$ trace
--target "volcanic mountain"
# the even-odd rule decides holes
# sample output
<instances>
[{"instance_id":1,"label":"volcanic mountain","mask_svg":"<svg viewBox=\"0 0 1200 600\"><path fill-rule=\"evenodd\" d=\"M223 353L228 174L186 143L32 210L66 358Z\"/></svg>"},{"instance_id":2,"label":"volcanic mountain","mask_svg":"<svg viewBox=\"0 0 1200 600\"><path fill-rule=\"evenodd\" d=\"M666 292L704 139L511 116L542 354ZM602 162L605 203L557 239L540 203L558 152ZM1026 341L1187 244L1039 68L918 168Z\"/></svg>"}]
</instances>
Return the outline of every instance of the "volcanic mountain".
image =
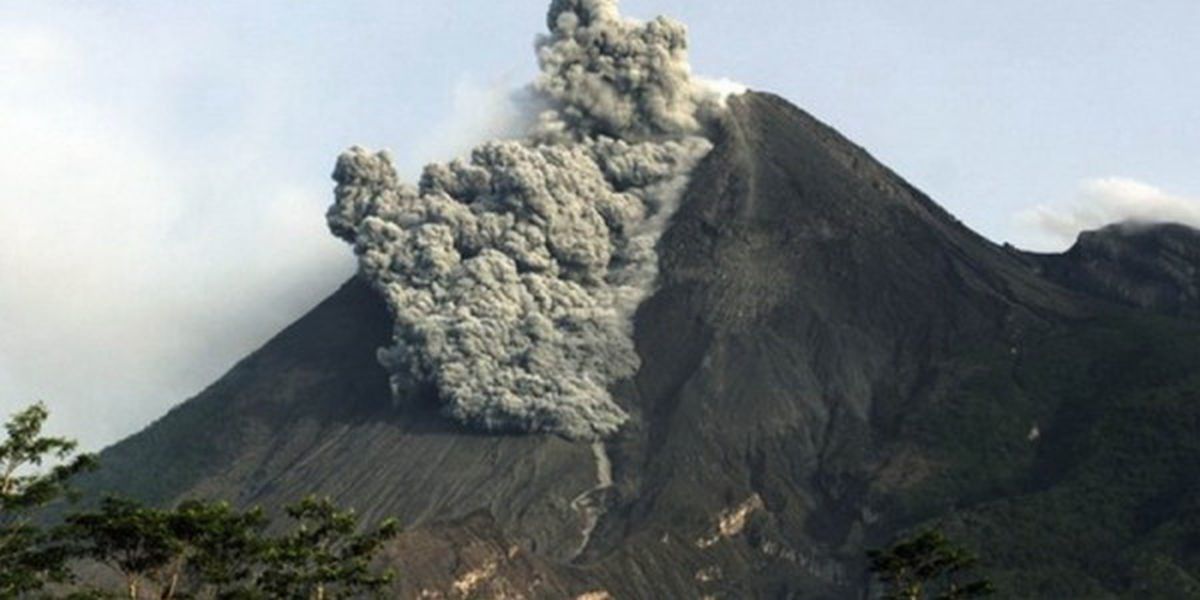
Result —
<instances>
[{"instance_id":1,"label":"volcanic mountain","mask_svg":"<svg viewBox=\"0 0 1200 600\"><path fill-rule=\"evenodd\" d=\"M697 167L659 246L659 287L635 312L634 340L642 366L611 391L630 419L618 434L599 443L554 435L484 433L444 418L433 389L394 398L375 351L390 342L392 320L377 293L355 278L200 394L100 456L104 468L85 482L88 492L118 491L162 504L193 496L224 497L243 505L279 506L310 492L327 494L372 520L397 515L408 529L385 557L398 567L397 598L848 598L867 592L864 550L884 544L899 532L934 524L978 553L1004 598L1196 597L1200 578L1200 325L1195 322L1197 234L1183 228L1112 229L1086 235L1066 255L1036 255L998 246L979 236L837 132L774 95L751 93L733 97L708 134L715 146Z\"/></svg>"}]
</instances>

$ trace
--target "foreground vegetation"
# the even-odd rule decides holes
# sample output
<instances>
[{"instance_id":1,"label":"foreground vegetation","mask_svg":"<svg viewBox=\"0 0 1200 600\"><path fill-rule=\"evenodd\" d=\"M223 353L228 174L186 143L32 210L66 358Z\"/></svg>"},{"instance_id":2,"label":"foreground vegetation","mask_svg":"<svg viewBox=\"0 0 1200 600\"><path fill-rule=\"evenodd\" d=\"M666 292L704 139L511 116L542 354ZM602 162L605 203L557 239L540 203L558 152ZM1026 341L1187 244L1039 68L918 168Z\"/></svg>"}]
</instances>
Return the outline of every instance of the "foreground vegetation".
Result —
<instances>
[{"instance_id":1,"label":"foreground vegetation","mask_svg":"<svg viewBox=\"0 0 1200 600\"><path fill-rule=\"evenodd\" d=\"M965 600L992 595L996 591L994 585L986 578L976 578L972 572L979 563L978 558L966 550L950 542L939 530L924 530L910 537L901 539L888 548L868 551L869 569L882 586L881 599L888 600Z\"/></svg>"},{"instance_id":2,"label":"foreground vegetation","mask_svg":"<svg viewBox=\"0 0 1200 600\"><path fill-rule=\"evenodd\" d=\"M392 572L375 570L371 563L383 544L400 532L395 519L362 531L354 513L342 510L327 498L308 497L286 508L287 526L272 525L261 509L238 511L225 502L189 499L168 510L149 507L129 499L106 497L95 509L68 514L60 525L49 527L39 524L36 511L71 495L69 479L96 466L95 456L77 453L74 441L41 435L47 412L40 404L15 414L6 425L7 438L0 446L0 598L36 597L161 599L188 598L238 599L277 598L321 600L362 595L380 590L393 578Z\"/></svg>"}]
</instances>

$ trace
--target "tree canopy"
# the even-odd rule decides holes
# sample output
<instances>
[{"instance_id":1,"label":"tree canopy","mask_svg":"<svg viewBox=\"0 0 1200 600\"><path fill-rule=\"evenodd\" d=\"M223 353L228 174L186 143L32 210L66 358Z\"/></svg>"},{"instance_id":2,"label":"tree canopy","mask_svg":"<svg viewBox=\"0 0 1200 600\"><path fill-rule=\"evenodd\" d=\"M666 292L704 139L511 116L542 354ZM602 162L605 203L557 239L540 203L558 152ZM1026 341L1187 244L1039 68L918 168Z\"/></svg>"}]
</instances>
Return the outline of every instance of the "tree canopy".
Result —
<instances>
[{"instance_id":1,"label":"tree canopy","mask_svg":"<svg viewBox=\"0 0 1200 600\"><path fill-rule=\"evenodd\" d=\"M962 600L994 594L993 586L987 579L975 579L969 576L971 570L978 565L978 559L968 551L950 542L939 530L926 530L907 538L902 539L885 549L868 551L869 569L885 587L883 598L887 600Z\"/></svg>"},{"instance_id":2,"label":"tree canopy","mask_svg":"<svg viewBox=\"0 0 1200 600\"><path fill-rule=\"evenodd\" d=\"M278 528L277 535L268 535L269 522L263 509L238 510L226 502L202 499L186 500L170 509L152 507L128 498L106 497L90 510L69 513L60 525L47 529L35 518L35 511L62 497L71 497L70 478L97 465L94 455L77 453L75 441L41 435L48 411L38 403L12 416L5 426L7 435L0 445L0 599L15 598L51 589L69 598L98 598L123 596L133 600L191 598L252 600L270 598L317 600L352 597L378 592L392 580L394 573L377 569L373 563L380 549L401 531L393 518L374 526L364 526L352 511L339 508L331 499L310 496L283 508L290 526ZM78 582L72 567L83 564L106 566L123 583L119 592L95 585L95 576Z\"/></svg>"},{"instance_id":3,"label":"tree canopy","mask_svg":"<svg viewBox=\"0 0 1200 600\"><path fill-rule=\"evenodd\" d=\"M43 436L42 430L48 415L47 407L39 403L12 415L4 426L6 435L0 446L0 597L13 597L42 589L47 581L64 581L70 577L66 567L67 556L32 519L33 512L62 497L70 495L69 479L96 466L95 456L76 452L77 442L63 438Z\"/></svg>"}]
</instances>

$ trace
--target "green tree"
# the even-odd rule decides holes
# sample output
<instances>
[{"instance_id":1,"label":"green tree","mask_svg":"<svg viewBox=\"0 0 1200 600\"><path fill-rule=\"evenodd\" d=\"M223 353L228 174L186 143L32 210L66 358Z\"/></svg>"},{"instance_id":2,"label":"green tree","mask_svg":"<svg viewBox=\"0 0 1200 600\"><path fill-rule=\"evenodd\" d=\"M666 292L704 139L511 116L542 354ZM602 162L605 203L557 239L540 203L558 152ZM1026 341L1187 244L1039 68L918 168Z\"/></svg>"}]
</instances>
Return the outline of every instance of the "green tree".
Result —
<instances>
[{"instance_id":1,"label":"green tree","mask_svg":"<svg viewBox=\"0 0 1200 600\"><path fill-rule=\"evenodd\" d=\"M371 563L381 546L400 532L395 519L387 520L374 529L358 534L358 518L350 511L342 511L329 499L318 499L311 496L286 508L288 516L297 522L295 530L272 541L265 557L265 567L258 579L259 589L270 597L300 600L321 600L352 597L382 589L393 577L391 571L377 574L371 570Z\"/></svg>"},{"instance_id":2,"label":"green tree","mask_svg":"<svg viewBox=\"0 0 1200 600\"><path fill-rule=\"evenodd\" d=\"M257 596L252 584L259 570L269 543L262 536L267 523L262 511L256 508L246 512L237 512L228 503L192 500L181 503L170 517L172 533L185 545L185 560L183 574L193 596L205 598L249 598Z\"/></svg>"},{"instance_id":3,"label":"green tree","mask_svg":"<svg viewBox=\"0 0 1200 600\"><path fill-rule=\"evenodd\" d=\"M240 513L224 502L190 500L169 511L146 507L135 501L110 497L103 500L98 510L67 516L67 524L58 534L72 549L72 554L110 567L122 577L128 598L155 597L165 600L178 597L235 598L253 597L252 583L269 543L261 536L267 523L260 509Z\"/></svg>"},{"instance_id":4,"label":"green tree","mask_svg":"<svg viewBox=\"0 0 1200 600\"><path fill-rule=\"evenodd\" d=\"M35 511L64 496L70 496L69 479L96 466L94 455L76 453L77 444L73 440L42 436L42 429L48 414L46 407L39 403L11 416L5 426L6 438L0 445L0 597L9 598L39 590L49 581L64 581L69 577L65 552L51 542L50 536L34 524L32 516Z\"/></svg>"},{"instance_id":5,"label":"green tree","mask_svg":"<svg viewBox=\"0 0 1200 600\"><path fill-rule=\"evenodd\" d=\"M902 539L886 549L868 551L869 569L885 586L884 599L889 600L960 600L985 596L995 593L993 585L987 579L971 579L968 572L978 564L978 559L966 550L951 543L940 531L927 530L908 538Z\"/></svg>"},{"instance_id":6,"label":"green tree","mask_svg":"<svg viewBox=\"0 0 1200 600\"><path fill-rule=\"evenodd\" d=\"M62 496L75 496L68 484L72 477L97 465L94 455L76 453L75 441L40 435L48 413L41 403L13 415L5 426L7 437L0 445L0 598L16 598L44 588L47 582L66 582L72 578L67 565L70 559L86 559L112 568L124 581L123 595L134 600L142 598L197 598L232 599L285 598L320 600L349 597L378 591L392 579L391 572L377 573L370 566L381 547L400 532L395 519L389 519L375 528L360 532L354 512L342 511L328 499L307 498L285 509L296 529L272 539L264 536L267 523L260 509L238 512L225 502L187 500L172 510L152 509L132 500L105 497L96 510L68 515L64 524L49 533L38 527L31 514ZM66 597L78 599L112 597L108 591L81 587Z\"/></svg>"},{"instance_id":7,"label":"green tree","mask_svg":"<svg viewBox=\"0 0 1200 600\"><path fill-rule=\"evenodd\" d=\"M263 535L267 523L260 509L240 513L223 502L190 500L169 511L146 507L134 501L109 497L95 511L70 515L57 533L75 557L92 560L113 569L124 580L124 595L132 600L143 598L199 598L228 599L287 598L320 600L356 596L378 590L391 580L391 573L375 573L370 565L381 546L399 532L394 519L370 531L358 533L358 520L351 512L341 511L331 501L309 498L287 508L287 514L298 523L293 531L271 539ZM86 593L103 594L95 588Z\"/></svg>"},{"instance_id":8,"label":"green tree","mask_svg":"<svg viewBox=\"0 0 1200 600\"><path fill-rule=\"evenodd\" d=\"M144 597L146 593L166 599L174 597L184 556L184 546L172 530L171 516L168 512L146 507L135 501L107 496L95 511L69 515L57 535L69 545L74 556L93 560L116 571L124 581L127 596L133 600Z\"/></svg>"}]
</instances>

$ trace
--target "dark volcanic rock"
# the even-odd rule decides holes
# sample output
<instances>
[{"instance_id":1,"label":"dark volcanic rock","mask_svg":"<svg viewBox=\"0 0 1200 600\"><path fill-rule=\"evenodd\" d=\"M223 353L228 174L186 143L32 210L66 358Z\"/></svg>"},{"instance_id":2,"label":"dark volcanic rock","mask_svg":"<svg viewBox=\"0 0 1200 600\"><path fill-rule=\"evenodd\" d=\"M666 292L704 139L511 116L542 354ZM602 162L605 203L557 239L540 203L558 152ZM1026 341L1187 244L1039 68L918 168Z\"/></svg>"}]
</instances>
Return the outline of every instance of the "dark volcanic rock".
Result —
<instances>
[{"instance_id":1,"label":"dark volcanic rock","mask_svg":"<svg viewBox=\"0 0 1200 600\"><path fill-rule=\"evenodd\" d=\"M719 135L716 149L698 170L681 209L661 243L664 288L638 311L637 338L645 363L628 395L642 412L640 442L622 444L618 488L627 520L607 522L610 528L653 531L668 523L686 523L690 532L674 543L693 546L713 527L714 517L756 496L763 500L761 544L730 544L744 570L725 569L728 579L744 581L753 570L787 564L765 556L778 551L797 557L785 570L796 589L834 590L857 581L870 479L882 448L874 422L902 408L893 402L939 376L936 365L957 349L986 339L1019 340L1069 310L1052 289L1003 251L968 230L933 203L832 130L777 97L754 94L733 101L730 119ZM664 553L664 545L636 544L637 552ZM645 597L652 588L624 588L626 595ZM685 554L703 568L707 552ZM597 541L626 542L615 532Z\"/></svg>"},{"instance_id":2,"label":"dark volcanic rock","mask_svg":"<svg viewBox=\"0 0 1200 600\"><path fill-rule=\"evenodd\" d=\"M1061 255L1027 254L1045 276L1067 287L1104 299L1127 305L1175 315L1200 316L1200 231L1183 225L1123 223L1111 225L1099 230L1082 233L1073 247Z\"/></svg>"},{"instance_id":3,"label":"dark volcanic rock","mask_svg":"<svg viewBox=\"0 0 1200 600\"><path fill-rule=\"evenodd\" d=\"M385 309L360 282L351 282L208 389L100 457L106 468L87 482L90 491L121 490L159 503L198 493L275 507L311 492L327 493L372 519L395 514L411 529L388 554L403 574L395 592L402 597L591 597L846 598L864 590L863 552L905 528L936 521L976 548L994 547L995 576L1019 596L1072 597L1127 585L1095 573L1129 573L1142 561L1170 571L1190 568L1169 529L1142 553L1097 571L1088 566L1093 557L1127 554L1149 534L1130 532L1067 548L1039 518L1081 514L1118 491L1130 469L1104 470L1112 447L1123 460L1171 443L1174 452L1137 489L1182 490L1196 480L1189 433L1113 445L1104 437L1140 420L1123 413L1127 396L1151 386L1181 386L1162 411L1178 424L1194 417L1187 377L1200 370L1200 337L1176 321L1145 323L1087 298L1080 277L1140 305L1186 300L1191 246L1164 237L1150 246L1122 238L1079 247L1066 257L1037 259L995 246L969 229L839 134L777 97L752 93L731 99L730 115L712 131L716 147L696 172L681 208L660 243L662 286L637 312L635 340L644 366L613 392L635 417L623 434L597 447L545 435L493 436L467 431L438 416L434 399L417 396L395 406L374 355L391 331ZM1135 494L1104 518L1135 519L1148 528L1178 522L1191 506ZM1118 262L1120 269L1077 272L1075 260ZM1182 291L1144 292L1123 282L1131 277ZM1021 532L997 544L995 531Z\"/></svg>"}]
</instances>

